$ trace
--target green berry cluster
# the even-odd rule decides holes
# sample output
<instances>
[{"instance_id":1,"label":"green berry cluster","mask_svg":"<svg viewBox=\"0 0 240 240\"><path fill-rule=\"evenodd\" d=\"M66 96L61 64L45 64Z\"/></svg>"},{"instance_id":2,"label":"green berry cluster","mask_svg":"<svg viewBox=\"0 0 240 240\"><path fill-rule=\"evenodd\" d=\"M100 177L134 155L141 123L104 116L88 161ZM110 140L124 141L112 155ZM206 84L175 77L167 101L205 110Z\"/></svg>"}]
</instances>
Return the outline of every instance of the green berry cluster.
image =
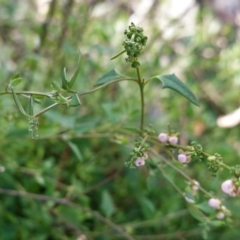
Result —
<instances>
[{"instance_id":1,"label":"green berry cluster","mask_svg":"<svg viewBox=\"0 0 240 240\"><path fill-rule=\"evenodd\" d=\"M221 164L223 160L221 155L217 153L216 153L212 156L210 156L206 159L208 160L207 162L207 166L208 170L212 173L212 176L216 176L218 172L219 172L223 169L222 168Z\"/></svg>"},{"instance_id":2,"label":"green berry cluster","mask_svg":"<svg viewBox=\"0 0 240 240\"><path fill-rule=\"evenodd\" d=\"M31 134L33 139L37 139L39 137L38 130L38 119L34 117L30 117L29 120L29 131Z\"/></svg>"},{"instance_id":3,"label":"green berry cluster","mask_svg":"<svg viewBox=\"0 0 240 240\"><path fill-rule=\"evenodd\" d=\"M196 143L197 142L192 141L194 142L191 142L191 146L193 150L190 155L192 160L194 160L198 162L202 162L204 158L203 151L203 149L201 145Z\"/></svg>"},{"instance_id":4,"label":"green berry cluster","mask_svg":"<svg viewBox=\"0 0 240 240\"><path fill-rule=\"evenodd\" d=\"M140 55L143 48L144 45L145 47L148 37L143 35L143 29L134 25L134 23L130 23L132 24L129 27L129 31L127 30L125 30L124 34L125 34L127 38L123 41L123 45L128 56L128 58L126 58L126 61L132 63L131 66L134 68L136 68L140 66L140 64L138 60L138 56Z\"/></svg>"},{"instance_id":5,"label":"green berry cluster","mask_svg":"<svg viewBox=\"0 0 240 240\"><path fill-rule=\"evenodd\" d=\"M147 153L149 150L149 146L148 144L144 142L144 138L142 137L138 137L135 141L133 150L132 151L130 154L131 157L130 160L129 160L125 162L125 166L131 168L136 168L134 163L138 158L147 159Z\"/></svg>"}]
</instances>

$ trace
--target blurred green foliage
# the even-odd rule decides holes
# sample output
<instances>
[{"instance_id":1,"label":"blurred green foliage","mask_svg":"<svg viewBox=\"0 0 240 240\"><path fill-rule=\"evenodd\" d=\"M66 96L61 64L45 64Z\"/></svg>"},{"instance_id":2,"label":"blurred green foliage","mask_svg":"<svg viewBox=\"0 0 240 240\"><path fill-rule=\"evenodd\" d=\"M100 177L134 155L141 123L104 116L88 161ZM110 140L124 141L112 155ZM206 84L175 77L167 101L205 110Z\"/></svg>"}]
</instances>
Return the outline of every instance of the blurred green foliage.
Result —
<instances>
[{"instance_id":1,"label":"blurred green foliage","mask_svg":"<svg viewBox=\"0 0 240 240\"><path fill-rule=\"evenodd\" d=\"M28 120L18 112L11 95L5 95L0 97L0 165L6 170L0 173L0 188L16 190L37 195L11 196L11 192L1 192L0 201L0 239L7 240L16 239L55 240L86 239L106 240L111 239L128 239L121 231L116 230L116 224L134 239L202 239L199 223L189 213L184 199L175 190L161 172L150 165L133 171L124 167L124 163L129 157L136 133L129 128L139 128L140 104L138 88L132 82L124 82L107 88L81 98L82 105L76 109L59 106L39 118L39 140L30 139L28 131ZM153 81L145 90L147 124L151 123L157 132L166 131L168 123L181 133L181 142L186 144L193 140L201 143L206 151L212 153L218 152L222 155L227 164L237 164L239 157L239 127L224 129L217 127L216 120L219 115L227 113L239 107L239 41L236 36L236 30L233 26L221 23L214 17L212 12L202 9L198 14L204 16L196 19L194 33L184 33L185 25L176 19L165 19L161 14L162 7L167 1L156 1L139 22L150 38L144 54L140 57L142 74L148 77L159 74L168 74L174 71L178 72L199 98L200 108L195 107L175 93L168 90L163 90ZM130 16L137 15L137 1L85 1L77 0L41 2L27 0L23 1L0 0L0 80L2 93L10 78L17 72L25 79L19 88L23 90L51 90L51 81L60 81L63 67L67 68L69 76L75 71L78 58L78 48L82 54L80 73L74 88L82 91L92 88L98 78L115 67L124 75L130 75L134 73L121 57L114 61L109 60L115 53L121 50L124 29L128 26ZM225 200L226 205L233 213L233 228L225 227L214 229L209 233L209 239L236 239L240 238L239 199L227 198L220 190L220 183L229 177L229 173L223 172L214 179L207 170L205 163L189 165L185 172L208 190L214 191ZM183 190L186 184L184 179L172 169L163 165L164 172ZM174 33L166 38L165 31L174 28ZM48 106L49 102L45 100L39 105L39 109ZM68 199L72 204L61 203L60 199ZM163 28L159 23L167 20L167 25ZM55 197L55 199L41 199L41 196ZM42 14L46 6L50 7Z\"/></svg>"}]
</instances>

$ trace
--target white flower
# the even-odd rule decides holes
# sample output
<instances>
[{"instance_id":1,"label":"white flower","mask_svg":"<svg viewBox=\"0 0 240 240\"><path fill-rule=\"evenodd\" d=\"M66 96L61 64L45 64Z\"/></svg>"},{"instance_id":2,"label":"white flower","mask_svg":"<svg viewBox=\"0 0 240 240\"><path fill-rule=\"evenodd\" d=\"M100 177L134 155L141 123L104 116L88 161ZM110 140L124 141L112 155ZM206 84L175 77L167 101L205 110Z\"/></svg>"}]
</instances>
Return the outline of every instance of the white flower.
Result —
<instances>
[{"instance_id":1,"label":"white flower","mask_svg":"<svg viewBox=\"0 0 240 240\"><path fill-rule=\"evenodd\" d=\"M166 143L168 139L168 135L165 133L160 133L158 136L158 140L163 143Z\"/></svg>"},{"instance_id":2,"label":"white flower","mask_svg":"<svg viewBox=\"0 0 240 240\"><path fill-rule=\"evenodd\" d=\"M170 136L168 139L169 143L172 144L177 144L178 140L178 137L176 136Z\"/></svg>"},{"instance_id":3,"label":"white flower","mask_svg":"<svg viewBox=\"0 0 240 240\"><path fill-rule=\"evenodd\" d=\"M240 195L240 188L238 188L238 187L234 185L234 183L232 179L230 179L225 181L224 181L221 186L222 191L230 195L231 196L236 197L234 196Z\"/></svg>"},{"instance_id":4,"label":"white flower","mask_svg":"<svg viewBox=\"0 0 240 240\"><path fill-rule=\"evenodd\" d=\"M145 163L144 159L139 157L139 158L136 159L135 164L137 167L143 166Z\"/></svg>"},{"instance_id":5,"label":"white flower","mask_svg":"<svg viewBox=\"0 0 240 240\"><path fill-rule=\"evenodd\" d=\"M209 198L208 204L210 207L215 208L219 208L221 204L221 201L220 200L215 198L211 198L210 200Z\"/></svg>"}]
</instances>

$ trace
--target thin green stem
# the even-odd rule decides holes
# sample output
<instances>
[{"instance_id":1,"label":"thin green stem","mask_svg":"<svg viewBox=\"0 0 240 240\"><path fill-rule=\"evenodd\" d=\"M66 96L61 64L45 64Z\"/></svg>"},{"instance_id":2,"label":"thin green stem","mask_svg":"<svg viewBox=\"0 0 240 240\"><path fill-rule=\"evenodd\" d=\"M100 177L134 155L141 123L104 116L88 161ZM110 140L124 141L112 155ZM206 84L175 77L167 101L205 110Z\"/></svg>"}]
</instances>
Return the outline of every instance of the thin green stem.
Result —
<instances>
[{"instance_id":1,"label":"thin green stem","mask_svg":"<svg viewBox=\"0 0 240 240\"><path fill-rule=\"evenodd\" d=\"M126 52L126 50L124 50L122 51L116 55L111 58L110 60L112 60L116 58L122 54Z\"/></svg>"},{"instance_id":2,"label":"thin green stem","mask_svg":"<svg viewBox=\"0 0 240 240\"><path fill-rule=\"evenodd\" d=\"M79 97L85 95L86 95L93 92L98 91L98 90L103 88L114 83L116 83L122 81L133 81L137 82L137 80L132 78L125 78L123 79L118 79L104 84L93 89L83 92L79 92L77 93Z\"/></svg>"},{"instance_id":3,"label":"thin green stem","mask_svg":"<svg viewBox=\"0 0 240 240\"><path fill-rule=\"evenodd\" d=\"M139 68L136 68L138 79L139 86L140 90L141 106L141 117L140 128L141 132L143 132L144 124L144 81L145 80L141 79L141 75L140 74Z\"/></svg>"},{"instance_id":4,"label":"thin green stem","mask_svg":"<svg viewBox=\"0 0 240 240\"><path fill-rule=\"evenodd\" d=\"M20 95L24 94L29 95L36 95L43 96L51 98L52 96L52 94L50 93L39 92L33 91L15 91L15 94ZM0 95L11 94L13 93L11 92L0 92Z\"/></svg>"},{"instance_id":5,"label":"thin green stem","mask_svg":"<svg viewBox=\"0 0 240 240\"><path fill-rule=\"evenodd\" d=\"M52 108L60 104L61 103L55 103L46 108L42 110L33 116L33 117L37 117L46 112Z\"/></svg>"}]
</instances>

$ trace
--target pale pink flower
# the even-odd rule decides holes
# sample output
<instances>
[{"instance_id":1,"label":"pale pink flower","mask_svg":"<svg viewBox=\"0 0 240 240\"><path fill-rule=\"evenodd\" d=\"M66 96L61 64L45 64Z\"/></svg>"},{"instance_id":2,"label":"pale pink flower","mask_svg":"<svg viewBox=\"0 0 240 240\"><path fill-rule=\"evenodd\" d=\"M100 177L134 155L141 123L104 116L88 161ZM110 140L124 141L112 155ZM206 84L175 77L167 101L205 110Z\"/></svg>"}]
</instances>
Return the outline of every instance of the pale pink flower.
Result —
<instances>
[{"instance_id":1,"label":"pale pink flower","mask_svg":"<svg viewBox=\"0 0 240 240\"><path fill-rule=\"evenodd\" d=\"M240 195L240 188L236 186L235 185L232 179L230 179L225 181L224 181L221 186L222 191L230 195L231 196L236 197L234 196Z\"/></svg>"},{"instance_id":2,"label":"pale pink flower","mask_svg":"<svg viewBox=\"0 0 240 240\"><path fill-rule=\"evenodd\" d=\"M209 206L216 209L216 208L220 208L221 202L220 200L215 198L211 198L210 200L209 198L208 204Z\"/></svg>"},{"instance_id":3,"label":"pale pink flower","mask_svg":"<svg viewBox=\"0 0 240 240\"><path fill-rule=\"evenodd\" d=\"M182 154L177 155L179 156L177 157L179 162L184 163L188 162L188 158L186 154L180 153Z\"/></svg>"},{"instance_id":4,"label":"pale pink flower","mask_svg":"<svg viewBox=\"0 0 240 240\"><path fill-rule=\"evenodd\" d=\"M168 138L168 142L171 144L177 144L178 140L178 137L176 136L171 136Z\"/></svg>"},{"instance_id":5,"label":"pale pink flower","mask_svg":"<svg viewBox=\"0 0 240 240\"><path fill-rule=\"evenodd\" d=\"M168 139L168 134L164 133L160 133L158 136L158 140L163 143L166 143Z\"/></svg>"},{"instance_id":6,"label":"pale pink flower","mask_svg":"<svg viewBox=\"0 0 240 240\"><path fill-rule=\"evenodd\" d=\"M137 167L143 166L145 163L144 159L139 157L139 158L136 159L135 164Z\"/></svg>"}]
</instances>

